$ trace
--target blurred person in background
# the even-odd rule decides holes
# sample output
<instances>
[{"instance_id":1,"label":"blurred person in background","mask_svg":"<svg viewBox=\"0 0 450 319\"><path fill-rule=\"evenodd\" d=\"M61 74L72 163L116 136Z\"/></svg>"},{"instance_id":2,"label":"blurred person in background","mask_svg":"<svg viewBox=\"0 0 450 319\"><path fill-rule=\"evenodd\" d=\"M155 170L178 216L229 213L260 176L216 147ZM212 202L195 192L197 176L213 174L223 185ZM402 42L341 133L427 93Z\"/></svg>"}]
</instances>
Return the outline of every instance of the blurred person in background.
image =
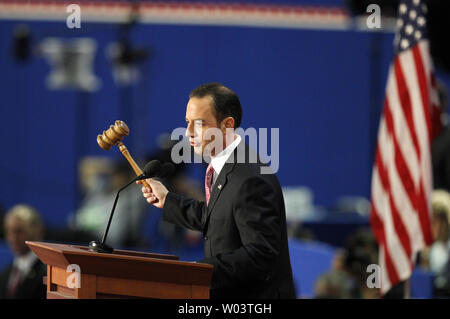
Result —
<instances>
[{"instance_id":1,"label":"blurred person in background","mask_svg":"<svg viewBox=\"0 0 450 319\"><path fill-rule=\"evenodd\" d=\"M44 227L39 214L33 207L24 204L20 204L11 208L6 214L4 224L5 237L14 256L13 262L0 273L0 298L15 299L45 299L46 288L42 281L46 273L46 267L29 248L25 242L42 240L44 231Z\"/></svg>"},{"instance_id":2,"label":"blurred person in background","mask_svg":"<svg viewBox=\"0 0 450 319\"><path fill-rule=\"evenodd\" d=\"M0 240L3 240L4 238L4 212L3 207L0 203Z\"/></svg>"},{"instance_id":3,"label":"blurred person in background","mask_svg":"<svg viewBox=\"0 0 450 319\"><path fill-rule=\"evenodd\" d=\"M428 248L423 250L421 254L421 265L430 271L435 275L434 288L435 286L435 295L438 297L450 297L450 237L449 233L450 195L446 190L434 190L432 196L432 215L431 226L434 239L434 243Z\"/></svg>"},{"instance_id":4,"label":"blurred person in background","mask_svg":"<svg viewBox=\"0 0 450 319\"><path fill-rule=\"evenodd\" d=\"M447 107L447 90L444 84L440 80L436 81L439 100L440 110L439 118L433 119L433 128L436 127L438 134L432 143L432 157L433 179L434 189L443 189L450 193L450 127L448 119L448 114L446 113Z\"/></svg>"},{"instance_id":5,"label":"blurred person in background","mask_svg":"<svg viewBox=\"0 0 450 319\"><path fill-rule=\"evenodd\" d=\"M356 299L374 299L379 298L379 290L375 288L368 288L367 283L368 274L367 267L371 264L378 264L378 250L376 241L370 229L361 228L357 230L348 237L345 247L337 250L330 271L320 276L316 283L315 290L315 298L322 299L326 298L337 299L345 299L349 298Z\"/></svg>"},{"instance_id":6,"label":"blurred person in background","mask_svg":"<svg viewBox=\"0 0 450 319\"><path fill-rule=\"evenodd\" d=\"M158 160L162 163L170 162L174 164L175 170L171 176L168 176L162 180L163 184L171 191L201 201L204 197L204 191L201 183L190 178L187 174L188 167L184 162L178 163L173 163L171 156L172 147L179 142L175 140L171 140L171 135L168 133L158 135L157 142L159 147L157 151L147 156L147 161L154 160ZM168 244L170 252L176 250L185 244L192 246L200 245L202 241L202 235L200 232L184 228L174 224L164 221L159 214L158 229L159 233L164 237ZM153 206L149 209L157 210ZM149 216L156 216L152 212Z\"/></svg>"},{"instance_id":7,"label":"blurred person in background","mask_svg":"<svg viewBox=\"0 0 450 319\"><path fill-rule=\"evenodd\" d=\"M290 238L294 238L303 241L312 241L316 240L315 237L314 233L309 229L303 226L302 222L288 222L287 227L288 233L288 237Z\"/></svg>"},{"instance_id":8,"label":"blurred person in background","mask_svg":"<svg viewBox=\"0 0 450 319\"><path fill-rule=\"evenodd\" d=\"M369 274L367 271L369 265L374 264L378 264L378 246L375 238L370 228L362 228L357 230L349 236L346 243L343 261L343 267L351 277L354 283L354 290L353 292L355 297L365 299L374 299L379 297L379 290L375 288L369 288L367 285L367 279Z\"/></svg>"},{"instance_id":9,"label":"blurred person in background","mask_svg":"<svg viewBox=\"0 0 450 319\"><path fill-rule=\"evenodd\" d=\"M334 269L324 274L319 277L316 283L315 288L315 299L347 299L354 298L353 292L353 288L350 276L345 272L346 271Z\"/></svg>"},{"instance_id":10,"label":"blurred person in background","mask_svg":"<svg viewBox=\"0 0 450 319\"><path fill-rule=\"evenodd\" d=\"M100 240L104 234L117 191L135 177L133 171L127 162L121 161L116 163L109 159L104 157L86 157L80 161L80 180L82 191L84 195L80 208L74 214L70 216L69 227L72 231L87 233L92 237L88 240ZM139 245L142 234L142 224L145 213L145 202L137 191L131 186L121 192L110 228L108 235L107 241L109 245L117 247L130 247ZM79 239L86 241L86 235Z\"/></svg>"}]
</instances>

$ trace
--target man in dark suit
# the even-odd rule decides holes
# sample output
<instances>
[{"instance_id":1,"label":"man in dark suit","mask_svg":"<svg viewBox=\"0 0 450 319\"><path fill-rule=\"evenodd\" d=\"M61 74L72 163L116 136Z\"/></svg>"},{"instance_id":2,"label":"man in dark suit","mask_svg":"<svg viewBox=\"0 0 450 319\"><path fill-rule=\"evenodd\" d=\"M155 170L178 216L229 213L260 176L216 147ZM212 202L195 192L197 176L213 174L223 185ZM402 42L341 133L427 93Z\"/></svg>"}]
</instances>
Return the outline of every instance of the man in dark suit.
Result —
<instances>
[{"instance_id":1,"label":"man in dark suit","mask_svg":"<svg viewBox=\"0 0 450 319\"><path fill-rule=\"evenodd\" d=\"M289 256L284 202L280 184L274 173L268 173L269 167L261 162L258 157L234 130L240 126L242 111L238 96L231 90L218 83L209 83L200 86L191 92L186 113L187 128L186 135L197 154L204 156L206 161L210 161L205 178L206 201L190 199L168 191L163 184L153 179L146 180L152 189L142 187L143 194L147 201L155 206L163 209L163 219L172 223L203 232L204 238L204 259L198 262L212 264L214 268L211 286L211 298L295 298L295 293Z\"/></svg>"},{"instance_id":2,"label":"man in dark suit","mask_svg":"<svg viewBox=\"0 0 450 319\"><path fill-rule=\"evenodd\" d=\"M0 273L0 299L44 299L46 291L45 285L43 283L43 278L46 272L45 267L24 242L28 240L38 240L42 239L43 231L43 225L37 211L28 205L19 204L10 209L5 218L5 234L8 244L14 255L14 261Z\"/></svg>"}]
</instances>

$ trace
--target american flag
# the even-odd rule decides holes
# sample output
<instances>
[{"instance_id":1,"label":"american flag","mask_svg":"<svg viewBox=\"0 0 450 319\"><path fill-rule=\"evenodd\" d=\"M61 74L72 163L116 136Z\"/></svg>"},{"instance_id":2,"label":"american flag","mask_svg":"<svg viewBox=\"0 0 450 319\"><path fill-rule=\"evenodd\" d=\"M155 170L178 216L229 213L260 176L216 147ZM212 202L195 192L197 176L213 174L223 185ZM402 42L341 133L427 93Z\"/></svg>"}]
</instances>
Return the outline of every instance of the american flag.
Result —
<instances>
[{"instance_id":1,"label":"american flag","mask_svg":"<svg viewBox=\"0 0 450 319\"><path fill-rule=\"evenodd\" d=\"M431 207L432 175L431 161L432 121L433 115L439 103L435 85L434 75L427 36L426 4L420 0L405 0L400 2L398 11L397 30L394 42L394 58L390 66L385 95L383 114L380 121L374 167L372 174L371 201L371 225L379 245L379 257L381 294L385 294L396 284L409 278L412 272L418 252L433 242L430 224Z\"/></svg>"}]
</instances>

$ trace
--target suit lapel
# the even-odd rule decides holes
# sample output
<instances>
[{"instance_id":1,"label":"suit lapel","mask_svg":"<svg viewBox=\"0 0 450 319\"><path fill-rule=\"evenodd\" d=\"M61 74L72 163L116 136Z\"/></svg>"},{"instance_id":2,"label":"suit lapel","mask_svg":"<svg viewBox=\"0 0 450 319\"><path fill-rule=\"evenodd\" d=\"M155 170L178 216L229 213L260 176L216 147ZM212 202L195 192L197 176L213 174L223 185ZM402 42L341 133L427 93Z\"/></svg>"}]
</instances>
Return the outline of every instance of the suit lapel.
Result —
<instances>
[{"instance_id":1,"label":"suit lapel","mask_svg":"<svg viewBox=\"0 0 450 319\"><path fill-rule=\"evenodd\" d=\"M229 173L233 170L235 164L234 162L232 163L226 163L222 169L214 185L212 190L210 199L209 204L207 207L207 212L208 218L211 213L220 194L225 186L227 182L227 177Z\"/></svg>"},{"instance_id":2,"label":"suit lapel","mask_svg":"<svg viewBox=\"0 0 450 319\"><path fill-rule=\"evenodd\" d=\"M209 204L207 207L207 219L211 213L220 194L225 186L227 182L228 175L233 169L236 163L244 163L248 161L247 157L249 153L248 151L248 147L243 138L230 155L220 173L214 185L212 190L210 199Z\"/></svg>"},{"instance_id":3,"label":"suit lapel","mask_svg":"<svg viewBox=\"0 0 450 319\"><path fill-rule=\"evenodd\" d=\"M242 140L230 156L226 163L222 169L213 187L210 198L209 205L205 206L206 212L202 220L203 224L203 234L205 237L208 229L209 219L211 214L220 195L223 191L226 186L230 174L234 168L236 163L244 163L247 161L248 147L246 143Z\"/></svg>"}]
</instances>

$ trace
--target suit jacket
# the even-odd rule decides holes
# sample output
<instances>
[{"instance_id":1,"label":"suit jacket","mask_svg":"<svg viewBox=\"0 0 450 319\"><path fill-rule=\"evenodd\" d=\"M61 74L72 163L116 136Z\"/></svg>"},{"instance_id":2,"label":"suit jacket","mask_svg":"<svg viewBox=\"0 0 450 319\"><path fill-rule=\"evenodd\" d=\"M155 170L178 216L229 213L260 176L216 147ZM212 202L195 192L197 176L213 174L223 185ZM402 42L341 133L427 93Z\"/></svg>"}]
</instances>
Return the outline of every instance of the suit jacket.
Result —
<instances>
[{"instance_id":1,"label":"suit jacket","mask_svg":"<svg viewBox=\"0 0 450 319\"><path fill-rule=\"evenodd\" d=\"M13 298L14 299L46 299L46 287L43 283L43 278L46 273L46 269L44 264L40 260L36 260L31 269L27 275L22 281L19 285ZM11 274L12 268L12 264L3 270L0 274L0 299L5 299L7 296L7 292L8 282Z\"/></svg>"},{"instance_id":2,"label":"suit jacket","mask_svg":"<svg viewBox=\"0 0 450 319\"><path fill-rule=\"evenodd\" d=\"M214 268L211 286L211 298L295 298L295 293L289 256L284 202L280 184L275 174L261 174L260 168L267 166L261 162L255 152L250 149L243 140L234 151L220 173L212 189L209 205L204 202L186 198L170 191L167 195L163 212L163 220L195 230L202 231L204 236L204 259L198 262L212 264ZM243 151L245 151L245 159L237 162Z\"/></svg>"}]
</instances>

